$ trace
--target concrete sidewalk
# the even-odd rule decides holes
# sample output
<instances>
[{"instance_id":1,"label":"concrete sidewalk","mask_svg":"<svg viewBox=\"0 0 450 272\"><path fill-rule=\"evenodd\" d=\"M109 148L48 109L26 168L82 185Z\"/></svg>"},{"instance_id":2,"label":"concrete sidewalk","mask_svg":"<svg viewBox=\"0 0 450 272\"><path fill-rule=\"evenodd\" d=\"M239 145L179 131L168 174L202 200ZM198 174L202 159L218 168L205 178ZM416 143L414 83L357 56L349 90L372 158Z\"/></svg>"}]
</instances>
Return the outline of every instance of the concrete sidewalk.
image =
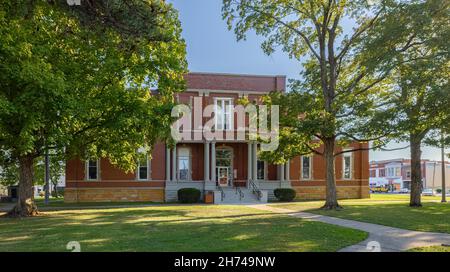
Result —
<instances>
[{"instance_id":1,"label":"concrete sidewalk","mask_svg":"<svg viewBox=\"0 0 450 272\"><path fill-rule=\"evenodd\" d=\"M303 212L295 212L291 210L263 205L250 205L249 207L261 210L281 213L300 218L360 230L369 233L369 238L357 244L341 249L340 252L397 252L419 247L425 247L446 244L450 244L450 234L426 232L414 231L391 227L375 224L320 215Z\"/></svg>"}]
</instances>

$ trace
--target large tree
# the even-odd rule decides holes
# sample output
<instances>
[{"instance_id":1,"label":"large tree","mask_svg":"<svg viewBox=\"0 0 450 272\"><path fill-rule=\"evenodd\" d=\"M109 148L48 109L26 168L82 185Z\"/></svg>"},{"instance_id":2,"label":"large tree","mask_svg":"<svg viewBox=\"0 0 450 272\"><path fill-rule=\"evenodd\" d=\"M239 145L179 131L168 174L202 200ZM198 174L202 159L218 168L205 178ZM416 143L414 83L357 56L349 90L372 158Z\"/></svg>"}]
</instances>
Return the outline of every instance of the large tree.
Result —
<instances>
[{"instance_id":1,"label":"large tree","mask_svg":"<svg viewBox=\"0 0 450 272\"><path fill-rule=\"evenodd\" d=\"M184 40L180 37L181 29L176 12L171 5L159 0L133 1L114 0L110 1L81 1L81 5L69 6L66 1L16 1L0 0L0 97L0 146L3 154L19 164L19 200L9 215L28 216L38 213L32 197L33 166L35 159L43 155L48 149L63 150L67 157L77 156L83 159L105 157L126 170L133 170L137 159L136 150L142 146L151 147L156 140L169 135L170 115L173 93L183 89L183 75L186 69ZM158 98L149 91L152 87L158 89Z\"/></svg>"},{"instance_id":2,"label":"large tree","mask_svg":"<svg viewBox=\"0 0 450 272\"><path fill-rule=\"evenodd\" d=\"M421 8L414 11L416 21L421 24L422 31L415 33L416 46L405 52L398 58L398 64L393 79L395 83L391 96L393 105L395 105L397 123L395 125L399 131L400 135L399 139L409 141L411 156L411 183L410 206L421 206L421 194L423 187L421 165L421 146L427 143L438 147L445 145L446 139L441 137L441 133L448 129L450 97L450 87L448 79L450 72L450 51L448 45L448 40L450 36L450 18L448 12L450 5L450 1L443 1L437 6L432 0Z\"/></svg>"},{"instance_id":3,"label":"large tree","mask_svg":"<svg viewBox=\"0 0 450 272\"><path fill-rule=\"evenodd\" d=\"M254 30L257 34L265 37L262 47L265 53L272 54L278 46L291 57L302 62L303 69L301 73L302 80L291 83L291 93L277 99L272 96L270 103L284 104L288 106L280 110L281 115L285 114L291 118L280 117L280 126L287 126L281 134L280 149L272 155L278 157L277 161L283 161L295 155L302 154L307 150L322 155L326 162L326 202L323 208L330 209L338 208L335 171L335 157L345 152L352 152L367 148L358 148L342 151L337 147L345 147L352 141L374 141L374 147L381 147L385 138L391 133L384 129L383 122L390 114L386 89L391 84L389 77L398 63L394 62L401 53L416 45L415 33L421 27L407 15L411 6L420 6L422 1L392 1L299 0L224 0L223 17L227 20L229 28L234 30L238 40L245 39L247 32Z\"/></svg>"}]
</instances>

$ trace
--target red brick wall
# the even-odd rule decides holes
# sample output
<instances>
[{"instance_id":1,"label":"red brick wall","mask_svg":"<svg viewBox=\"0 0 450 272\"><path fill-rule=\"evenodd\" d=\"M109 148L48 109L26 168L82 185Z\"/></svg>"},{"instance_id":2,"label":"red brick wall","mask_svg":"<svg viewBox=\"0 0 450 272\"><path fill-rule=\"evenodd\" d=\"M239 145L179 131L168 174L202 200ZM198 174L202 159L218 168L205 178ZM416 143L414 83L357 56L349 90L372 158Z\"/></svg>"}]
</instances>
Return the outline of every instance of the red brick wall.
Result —
<instances>
[{"instance_id":1,"label":"red brick wall","mask_svg":"<svg viewBox=\"0 0 450 272\"><path fill-rule=\"evenodd\" d=\"M353 175L351 180L342 180L342 156L337 156L335 162L336 182L338 186L369 186L369 162L368 151L357 151L352 153L353 159ZM324 158L318 155L313 155L313 165L312 180L300 180L301 167L299 158L298 168L291 165L291 180L293 186L326 186L325 177L325 163ZM363 143L354 143L350 145L352 149L361 148L367 148L369 144ZM341 149L337 149L339 152Z\"/></svg>"},{"instance_id":2,"label":"red brick wall","mask_svg":"<svg viewBox=\"0 0 450 272\"><path fill-rule=\"evenodd\" d=\"M151 169L152 169L151 174L152 180L166 180L165 171L165 166L166 156L165 152L166 148L165 149L165 144L161 143L157 143L154 147L152 154Z\"/></svg>"},{"instance_id":3,"label":"red brick wall","mask_svg":"<svg viewBox=\"0 0 450 272\"><path fill-rule=\"evenodd\" d=\"M265 76L243 75L212 74L210 73L188 73L185 77L188 88L194 89L237 90L255 91L268 92L278 90L285 90L285 86L286 76Z\"/></svg>"}]
</instances>

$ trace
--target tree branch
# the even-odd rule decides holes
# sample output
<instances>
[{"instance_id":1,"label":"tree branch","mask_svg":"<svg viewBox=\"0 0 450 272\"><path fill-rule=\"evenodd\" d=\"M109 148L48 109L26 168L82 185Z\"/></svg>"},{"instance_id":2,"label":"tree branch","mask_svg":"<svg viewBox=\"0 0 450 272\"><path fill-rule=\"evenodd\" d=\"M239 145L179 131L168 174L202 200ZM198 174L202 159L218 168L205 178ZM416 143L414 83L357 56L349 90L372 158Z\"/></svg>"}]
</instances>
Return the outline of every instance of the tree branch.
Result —
<instances>
[{"instance_id":1,"label":"tree branch","mask_svg":"<svg viewBox=\"0 0 450 272\"><path fill-rule=\"evenodd\" d=\"M345 153L348 153L360 151L367 151L376 149L380 149L383 151L392 151L403 150L410 147L410 145L408 145L404 147L389 149L382 148L383 145L377 145L379 146L375 146L367 148L360 148L348 150L344 150L334 154L335 158L336 157Z\"/></svg>"}]
</instances>

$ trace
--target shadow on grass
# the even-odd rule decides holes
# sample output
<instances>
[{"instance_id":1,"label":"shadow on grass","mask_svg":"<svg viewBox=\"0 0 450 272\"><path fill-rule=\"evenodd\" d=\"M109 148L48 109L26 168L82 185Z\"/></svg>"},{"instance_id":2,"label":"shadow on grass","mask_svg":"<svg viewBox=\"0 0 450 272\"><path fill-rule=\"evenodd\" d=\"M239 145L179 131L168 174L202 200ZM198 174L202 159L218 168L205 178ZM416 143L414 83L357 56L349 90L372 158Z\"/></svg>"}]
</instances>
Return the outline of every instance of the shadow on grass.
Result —
<instances>
[{"instance_id":1,"label":"shadow on grass","mask_svg":"<svg viewBox=\"0 0 450 272\"><path fill-rule=\"evenodd\" d=\"M366 233L286 216L262 212L257 214L254 210L238 208L176 207L162 207L160 208L140 208L93 210L85 210L47 213L40 217L20 219L0 219L0 248L4 251L65 251L66 244L70 241L80 241L82 251L335 251L341 248L358 242L366 238Z\"/></svg>"},{"instance_id":2,"label":"shadow on grass","mask_svg":"<svg viewBox=\"0 0 450 272\"><path fill-rule=\"evenodd\" d=\"M329 211L313 208L302 209L302 211L341 218L401 228L412 230L432 232L450 233L450 205L446 203L429 203L423 203L423 207L409 207L408 203L371 204L367 205L361 204L343 205L344 209L339 211Z\"/></svg>"}]
</instances>

